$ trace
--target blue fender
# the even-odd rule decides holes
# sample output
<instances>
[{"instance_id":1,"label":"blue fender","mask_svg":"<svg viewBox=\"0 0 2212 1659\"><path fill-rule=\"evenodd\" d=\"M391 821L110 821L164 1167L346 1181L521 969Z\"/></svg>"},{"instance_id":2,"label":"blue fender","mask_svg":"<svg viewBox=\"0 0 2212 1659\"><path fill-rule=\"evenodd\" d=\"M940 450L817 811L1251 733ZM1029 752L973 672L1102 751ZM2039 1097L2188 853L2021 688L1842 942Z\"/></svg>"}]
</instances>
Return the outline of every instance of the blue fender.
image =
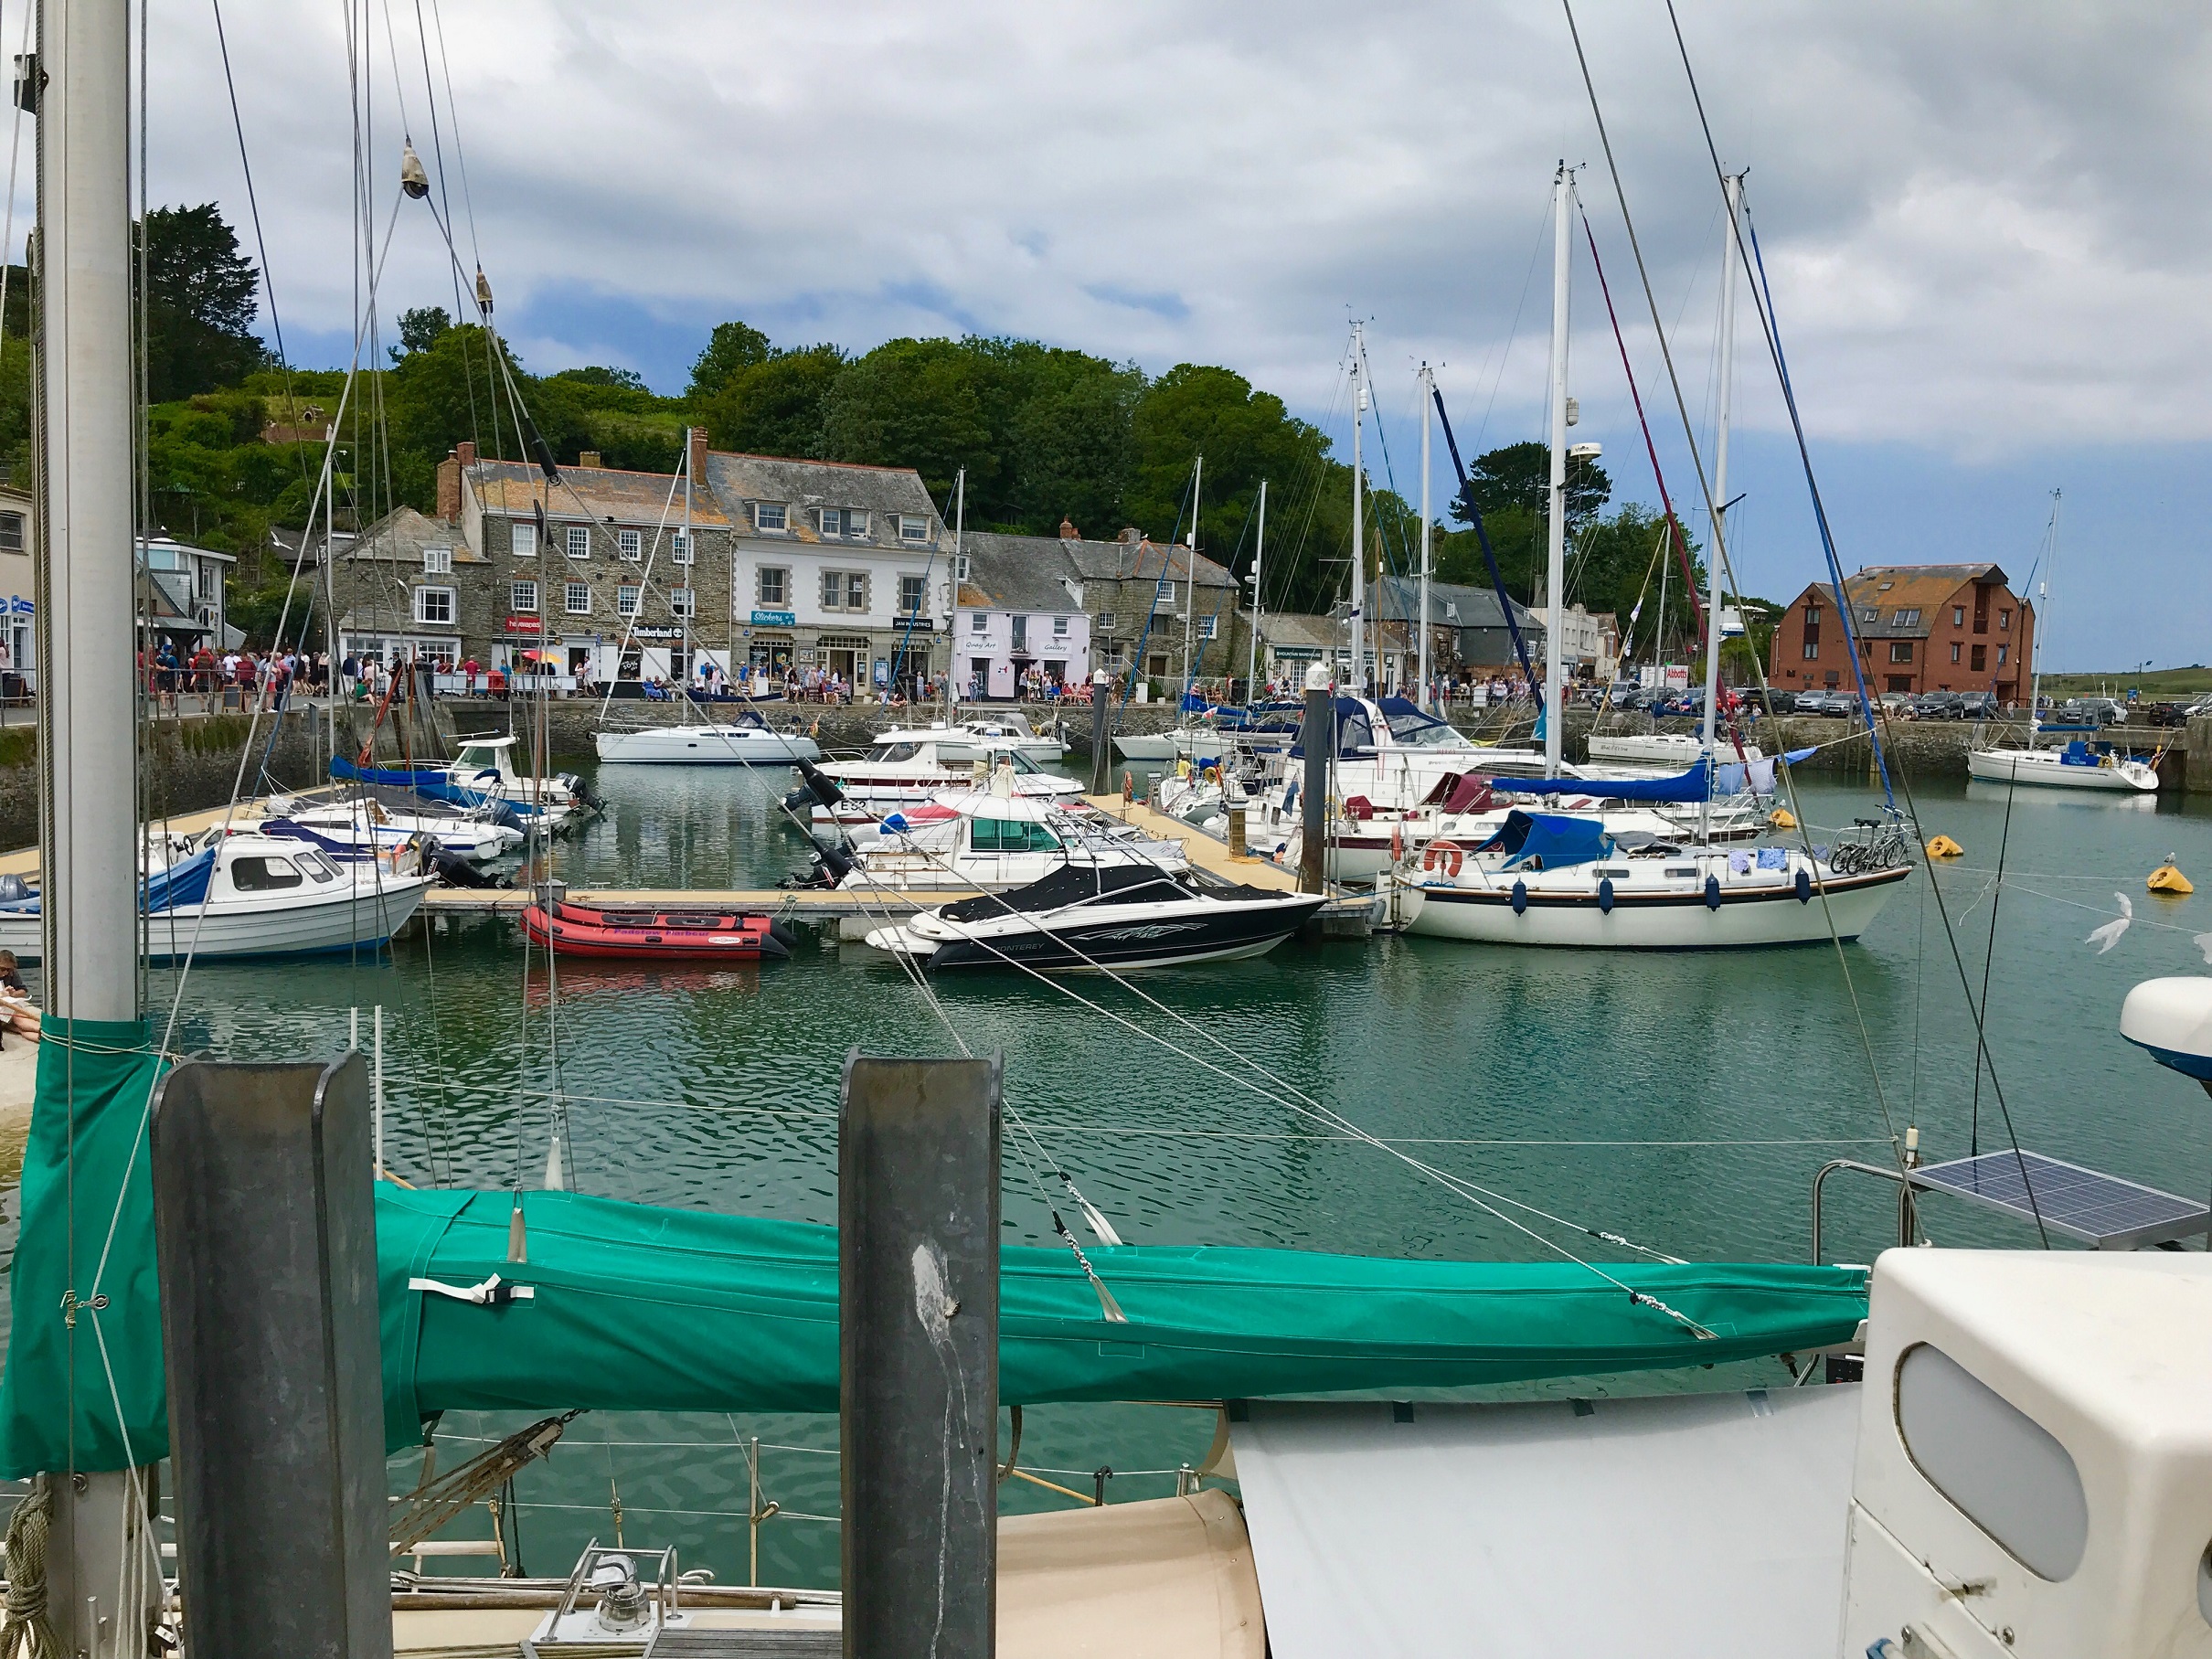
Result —
<instances>
[{"instance_id":1,"label":"blue fender","mask_svg":"<svg viewBox=\"0 0 2212 1659\"><path fill-rule=\"evenodd\" d=\"M1705 903L1709 910L1717 911L1722 906L1720 882L1716 875L1708 874L1705 885Z\"/></svg>"},{"instance_id":2,"label":"blue fender","mask_svg":"<svg viewBox=\"0 0 2212 1659\"><path fill-rule=\"evenodd\" d=\"M1614 904L1614 887L1611 877L1601 878L1598 890L1598 903L1601 913L1610 915Z\"/></svg>"},{"instance_id":3,"label":"blue fender","mask_svg":"<svg viewBox=\"0 0 2212 1659\"><path fill-rule=\"evenodd\" d=\"M1511 890L1511 903L1515 915L1525 914L1528 902L1526 882L1517 878Z\"/></svg>"},{"instance_id":4,"label":"blue fender","mask_svg":"<svg viewBox=\"0 0 2212 1659\"><path fill-rule=\"evenodd\" d=\"M1808 903L1812 896L1812 882L1810 873L1806 868L1800 867L1796 874L1794 885L1795 895L1801 904Z\"/></svg>"}]
</instances>

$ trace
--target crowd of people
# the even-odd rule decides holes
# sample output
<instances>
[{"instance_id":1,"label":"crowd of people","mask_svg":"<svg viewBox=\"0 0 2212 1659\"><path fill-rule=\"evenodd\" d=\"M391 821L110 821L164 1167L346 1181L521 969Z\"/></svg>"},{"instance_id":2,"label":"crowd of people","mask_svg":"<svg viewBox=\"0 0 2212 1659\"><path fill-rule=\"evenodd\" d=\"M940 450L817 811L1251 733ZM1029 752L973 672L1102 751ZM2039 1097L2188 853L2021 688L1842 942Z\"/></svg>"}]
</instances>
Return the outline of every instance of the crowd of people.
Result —
<instances>
[{"instance_id":1,"label":"crowd of people","mask_svg":"<svg viewBox=\"0 0 2212 1659\"><path fill-rule=\"evenodd\" d=\"M196 649L180 650L174 640L164 637L150 654L142 648L137 655L141 682L156 707L175 712L180 696L197 696L212 707L218 698L240 707L284 707L292 691L320 696L329 689L330 665L327 654L284 651L263 653L249 648L218 652L204 642Z\"/></svg>"}]
</instances>

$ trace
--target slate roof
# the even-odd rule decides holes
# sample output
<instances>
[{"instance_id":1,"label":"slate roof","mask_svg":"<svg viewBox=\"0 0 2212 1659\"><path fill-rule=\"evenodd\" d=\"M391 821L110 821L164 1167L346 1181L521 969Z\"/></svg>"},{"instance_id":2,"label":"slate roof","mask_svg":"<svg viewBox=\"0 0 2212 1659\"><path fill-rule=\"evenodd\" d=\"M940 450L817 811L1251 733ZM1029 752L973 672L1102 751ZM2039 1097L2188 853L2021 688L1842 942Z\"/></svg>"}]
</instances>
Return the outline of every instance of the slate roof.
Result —
<instances>
[{"instance_id":1,"label":"slate roof","mask_svg":"<svg viewBox=\"0 0 2212 1659\"><path fill-rule=\"evenodd\" d=\"M456 565L481 564L491 562L472 551L459 525L431 517L408 505L393 509L356 538L341 535L341 542L350 540L351 546L341 545L338 555L342 560L386 560L399 564L420 564L425 547L450 548Z\"/></svg>"},{"instance_id":2,"label":"slate roof","mask_svg":"<svg viewBox=\"0 0 2212 1659\"><path fill-rule=\"evenodd\" d=\"M1432 625L1442 627L1504 629L1505 625L1497 593L1491 588L1431 581L1430 610ZM1384 577L1371 607L1388 619L1411 621L1420 608L1420 585L1418 578ZM1543 627L1544 617L1516 601L1512 601L1515 622L1525 630Z\"/></svg>"},{"instance_id":3,"label":"slate roof","mask_svg":"<svg viewBox=\"0 0 2212 1659\"><path fill-rule=\"evenodd\" d=\"M1863 639L1926 638L1937 624L1939 610L1953 601L1962 587L1983 580L2005 586L2009 580L2001 567L1989 563L1866 567L1845 580L1854 608L1853 633ZM1829 604L1834 604L1834 584L1817 583L1813 588ZM1916 620L1901 624L1894 620L1898 611L1919 611ZM1863 620L1869 608L1877 613L1875 622Z\"/></svg>"},{"instance_id":4,"label":"slate roof","mask_svg":"<svg viewBox=\"0 0 2212 1659\"><path fill-rule=\"evenodd\" d=\"M1199 588L1237 588L1237 580L1229 570L1208 558L1180 546L1168 548L1150 542L1099 541L1074 538L1057 541L1084 580L1158 580L1164 578L1192 581Z\"/></svg>"},{"instance_id":5,"label":"slate roof","mask_svg":"<svg viewBox=\"0 0 2212 1659\"><path fill-rule=\"evenodd\" d=\"M962 584L961 603L963 608L1013 611L1071 613L1080 609L1069 584L1080 585L1076 568L1058 538L990 533L969 533L962 543L969 560L969 580Z\"/></svg>"},{"instance_id":6,"label":"slate roof","mask_svg":"<svg viewBox=\"0 0 2212 1659\"><path fill-rule=\"evenodd\" d=\"M706 482L729 520L750 528L751 502L782 503L790 506L788 538L803 542L819 542L818 527L805 509L826 506L860 508L871 513L868 537L838 538L829 545L924 546L902 542L884 518L888 513L929 517L933 532L942 528L930 493L915 470L723 452L709 452L706 465Z\"/></svg>"},{"instance_id":7,"label":"slate roof","mask_svg":"<svg viewBox=\"0 0 2212 1659\"><path fill-rule=\"evenodd\" d=\"M505 461L479 461L466 469L466 478L484 511L527 518L541 501L549 518L575 520L581 511L598 523L611 518L622 525L652 526L663 522L681 526L684 505L680 495L670 501L675 474L576 466L561 467L561 484L550 485L537 464ZM696 527L726 528L731 521L711 489L695 491L689 516Z\"/></svg>"}]
</instances>

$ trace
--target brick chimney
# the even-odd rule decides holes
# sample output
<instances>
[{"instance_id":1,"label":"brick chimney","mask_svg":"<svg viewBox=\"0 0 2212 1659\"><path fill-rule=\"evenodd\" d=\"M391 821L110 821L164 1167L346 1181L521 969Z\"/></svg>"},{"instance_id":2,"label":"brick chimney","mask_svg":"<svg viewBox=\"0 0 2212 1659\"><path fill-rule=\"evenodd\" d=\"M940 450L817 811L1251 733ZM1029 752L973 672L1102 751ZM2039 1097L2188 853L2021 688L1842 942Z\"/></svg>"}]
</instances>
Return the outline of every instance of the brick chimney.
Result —
<instances>
[{"instance_id":1,"label":"brick chimney","mask_svg":"<svg viewBox=\"0 0 2212 1659\"><path fill-rule=\"evenodd\" d=\"M1079 533L1069 517L1064 516L1058 529L1059 538L1065 541L1080 539Z\"/></svg>"},{"instance_id":2,"label":"brick chimney","mask_svg":"<svg viewBox=\"0 0 2212 1659\"><path fill-rule=\"evenodd\" d=\"M694 488L702 491L707 489L707 433L704 428L693 427L686 430L689 447L689 470Z\"/></svg>"},{"instance_id":3,"label":"brick chimney","mask_svg":"<svg viewBox=\"0 0 2212 1659\"><path fill-rule=\"evenodd\" d=\"M462 503L462 473L464 463L461 455L461 450L473 450L473 445L463 442L438 464L436 474L436 513L440 519L451 522L459 521Z\"/></svg>"}]
</instances>

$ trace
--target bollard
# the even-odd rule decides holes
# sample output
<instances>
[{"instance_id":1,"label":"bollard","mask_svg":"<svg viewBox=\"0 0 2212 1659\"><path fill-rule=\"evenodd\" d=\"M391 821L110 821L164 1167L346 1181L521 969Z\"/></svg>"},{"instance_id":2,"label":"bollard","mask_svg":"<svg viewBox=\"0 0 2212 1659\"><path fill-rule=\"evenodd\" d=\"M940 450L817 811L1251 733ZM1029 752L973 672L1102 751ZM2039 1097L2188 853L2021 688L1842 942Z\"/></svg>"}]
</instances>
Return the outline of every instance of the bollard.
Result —
<instances>
[{"instance_id":1,"label":"bollard","mask_svg":"<svg viewBox=\"0 0 2212 1659\"><path fill-rule=\"evenodd\" d=\"M1232 859L1249 856L1247 836L1246 808L1239 805L1230 808L1228 816L1228 835L1229 853Z\"/></svg>"},{"instance_id":2,"label":"bollard","mask_svg":"<svg viewBox=\"0 0 2212 1659\"><path fill-rule=\"evenodd\" d=\"M1333 701L1325 679L1325 671L1318 665L1309 671L1301 739L1305 772L1302 788L1302 840L1299 889L1308 892L1324 892L1326 816L1324 810L1328 785L1328 763L1335 741Z\"/></svg>"}]
</instances>

